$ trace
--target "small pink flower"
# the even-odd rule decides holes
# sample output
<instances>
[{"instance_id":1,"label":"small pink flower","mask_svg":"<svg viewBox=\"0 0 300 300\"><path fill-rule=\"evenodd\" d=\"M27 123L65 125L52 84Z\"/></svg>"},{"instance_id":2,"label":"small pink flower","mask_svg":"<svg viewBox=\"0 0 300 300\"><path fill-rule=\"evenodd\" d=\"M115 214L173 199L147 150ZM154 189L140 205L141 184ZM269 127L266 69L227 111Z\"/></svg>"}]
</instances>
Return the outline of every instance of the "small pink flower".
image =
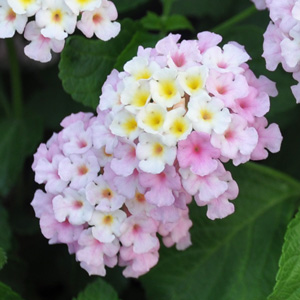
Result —
<instances>
[{"instance_id":1,"label":"small pink flower","mask_svg":"<svg viewBox=\"0 0 300 300\"><path fill-rule=\"evenodd\" d=\"M42 35L40 31L41 29L36 25L35 21L30 21L25 28L24 37L28 40L32 42L24 48L25 54L30 58L34 60L42 62L46 62L50 61L52 57L51 50L57 53L60 53L64 47L64 40L59 40L47 38Z\"/></svg>"},{"instance_id":2,"label":"small pink flower","mask_svg":"<svg viewBox=\"0 0 300 300\"><path fill-rule=\"evenodd\" d=\"M153 219L145 217L135 216L131 216L125 220L120 229L121 230L121 234L119 238L123 246L128 247L133 245L133 251L138 254L145 253L150 251L155 248L159 245L159 241L156 236L157 228L157 223Z\"/></svg>"},{"instance_id":3,"label":"small pink flower","mask_svg":"<svg viewBox=\"0 0 300 300\"><path fill-rule=\"evenodd\" d=\"M202 176L207 175L212 172L217 168L218 164L216 158L219 158L220 154L220 151L212 146L210 142L210 135L206 133L202 133L193 131L186 139L187 140L179 141L178 146L178 150L177 157L179 164L180 168L186 168L190 167L191 171L196 174Z\"/></svg>"},{"instance_id":4,"label":"small pink flower","mask_svg":"<svg viewBox=\"0 0 300 300\"><path fill-rule=\"evenodd\" d=\"M142 172L139 177L140 184L144 187L149 189L145 194L146 199L148 203L153 204L159 207L172 205L174 203L175 199L173 191L179 191L181 188L180 178L178 174L173 166L166 166L163 172L157 174L153 174Z\"/></svg>"}]
</instances>

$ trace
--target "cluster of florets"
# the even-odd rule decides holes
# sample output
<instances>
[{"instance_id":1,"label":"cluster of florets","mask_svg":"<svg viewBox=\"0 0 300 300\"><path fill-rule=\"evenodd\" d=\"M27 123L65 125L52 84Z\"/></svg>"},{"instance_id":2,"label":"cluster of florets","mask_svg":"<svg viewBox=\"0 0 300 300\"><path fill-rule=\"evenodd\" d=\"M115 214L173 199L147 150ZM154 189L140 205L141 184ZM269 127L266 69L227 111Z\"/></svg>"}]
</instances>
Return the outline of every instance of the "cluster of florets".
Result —
<instances>
[{"instance_id":1,"label":"cluster of florets","mask_svg":"<svg viewBox=\"0 0 300 300\"><path fill-rule=\"evenodd\" d=\"M36 182L45 184L45 192L37 190L32 204L44 235L52 243L66 243L82 266L90 274L105 275L105 266L112 267L118 264L125 267L124 276L137 277L145 273L158 262L159 236L166 247L175 246L182 251L191 244L189 230L192 224L189 215L188 205L194 196L197 206L207 206L207 217L211 219L223 218L234 212L234 206L231 201L238 196L238 187L230 172L225 170L223 163L232 160L235 166L250 159L259 160L268 157L268 150L275 153L279 150L282 138L278 126L274 124L269 125L264 115L269 109L269 96L275 96L277 92L274 83L263 76L257 78L245 63L249 58L243 47L235 43L226 44L222 48L216 45L221 41L221 36L208 32L198 33L198 39L179 42L180 35L171 35L159 41L154 49L139 48L137 56L125 64L123 72L113 71L104 84L96 116L86 113L79 113L65 118L61 124L63 129L45 144L41 144L34 158L33 168Z\"/></svg>"},{"instance_id":2,"label":"cluster of florets","mask_svg":"<svg viewBox=\"0 0 300 300\"><path fill-rule=\"evenodd\" d=\"M298 84L291 87L293 93L298 104L300 101L300 0L286 0L282 1L274 0L265 0L265 5L256 5L260 9L268 8L271 20L264 35L263 50L264 48L263 56L266 61L266 66L268 70L273 71L277 68L278 64L282 64L283 69L287 72L293 73L293 78L298 81Z\"/></svg>"},{"instance_id":3,"label":"cluster of florets","mask_svg":"<svg viewBox=\"0 0 300 300\"><path fill-rule=\"evenodd\" d=\"M76 27L82 31L86 37L90 38L95 34L97 38L106 41L116 36L120 30L120 24L117 22L111 22L117 19L117 11L115 5L110 1L104 0L27 0L0 0L0 38L8 38L13 37L16 31L24 36L31 43L24 48L25 54L32 59L42 62L48 62L52 59L51 51L58 53L62 51L64 47L66 37L74 32Z\"/></svg>"}]
</instances>

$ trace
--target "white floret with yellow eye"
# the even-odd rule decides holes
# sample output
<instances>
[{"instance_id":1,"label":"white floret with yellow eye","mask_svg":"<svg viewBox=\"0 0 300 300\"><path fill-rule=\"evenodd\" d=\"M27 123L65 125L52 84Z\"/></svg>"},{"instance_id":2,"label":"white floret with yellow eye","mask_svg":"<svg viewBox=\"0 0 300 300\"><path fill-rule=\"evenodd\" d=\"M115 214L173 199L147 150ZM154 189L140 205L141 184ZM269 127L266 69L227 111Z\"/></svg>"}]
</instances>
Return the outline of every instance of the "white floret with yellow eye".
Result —
<instances>
[{"instance_id":1,"label":"white floret with yellow eye","mask_svg":"<svg viewBox=\"0 0 300 300\"><path fill-rule=\"evenodd\" d=\"M150 80L154 72L159 71L160 67L157 63L153 61L149 62L147 58L145 57L134 57L133 59L127 62L124 66L124 70L132 76L131 78L136 81L143 80Z\"/></svg>"},{"instance_id":2,"label":"white floret with yellow eye","mask_svg":"<svg viewBox=\"0 0 300 300\"><path fill-rule=\"evenodd\" d=\"M139 163L139 167L142 171L147 172L153 174L157 174L161 173L164 169L166 164L171 165L173 164L176 157L177 152L176 147L170 147L164 144L160 136L144 133L142 133L139 138L139 142L136 149L136 153L137 157L140 161Z\"/></svg>"},{"instance_id":3,"label":"white floret with yellow eye","mask_svg":"<svg viewBox=\"0 0 300 300\"><path fill-rule=\"evenodd\" d=\"M128 111L124 109L120 110L122 111L117 112L114 116L113 120L109 127L112 133L118 136L122 137L126 137L131 140L133 140L138 137L140 131L136 120L136 116Z\"/></svg>"},{"instance_id":4,"label":"white floret with yellow eye","mask_svg":"<svg viewBox=\"0 0 300 300\"><path fill-rule=\"evenodd\" d=\"M165 121L166 113L167 115L167 110L163 107L155 103L149 103L149 104L142 109L141 109L137 115L137 120L138 126L146 132L154 134L161 134L163 131L163 126Z\"/></svg>"},{"instance_id":5,"label":"white floret with yellow eye","mask_svg":"<svg viewBox=\"0 0 300 300\"><path fill-rule=\"evenodd\" d=\"M178 72L175 70L167 68L164 68L153 74L153 78L150 82L150 88L153 100L157 103L166 108L170 108L180 102L182 97L184 96L184 92L178 82L177 78Z\"/></svg>"},{"instance_id":6,"label":"white floret with yellow eye","mask_svg":"<svg viewBox=\"0 0 300 300\"><path fill-rule=\"evenodd\" d=\"M186 139L187 137L191 132L193 127L191 121L185 116L186 112L185 108L179 107L177 108L172 110L167 113L165 122L163 127L164 131L163 138L164 143L169 146L175 146L178 141Z\"/></svg>"},{"instance_id":7,"label":"white floret with yellow eye","mask_svg":"<svg viewBox=\"0 0 300 300\"><path fill-rule=\"evenodd\" d=\"M25 14L29 17L34 15L41 7L42 3L41 0L7 0L7 2L12 9L16 14Z\"/></svg>"},{"instance_id":8,"label":"white floret with yellow eye","mask_svg":"<svg viewBox=\"0 0 300 300\"><path fill-rule=\"evenodd\" d=\"M73 14L69 7L65 3L63 0L48 0L43 3L43 9L39 10L36 14L36 20L37 24L41 29L42 36L53 39L61 40L65 39L68 35L74 32L77 20L77 16Z\"/></svg>"},{"instance_id":9,"label":"white floret with yellow eye","mask_svg":"<svg viewBox=\"0 0 300 300\"><path fill-rule=\"evenodd\" d=\"M121 103L126 106L126 109L134 113L135 113L142 109L145 105L149 103L151 96L149 84L147 81L125 81L125 87L122 93L121 94Z\"/></svg>"},{"instance_id":10,"label":"white floret with yellow eye","mask_svg":"<svg viewBox=\"0 0 300 300\"><path fill-rule=\"evenodd\" d=\"M92 11L95 9L100 7L102 3L102 0L64 0L67 5L72 11L74 14L79 15L80 12L87 11Z\"/></svg>"},{"instance_id":11,"label":"white floret with yellow eye","mask_svg":"<svg viewBox=\"0 0 300 300\"><path fill-rule=\"evenodd\" d=\"M195 130L199 132L204 132L209 134L213 131L219 134L224 133L228 127L231 121L231 117L230 113L228 109L224 107L224 103L220 99L216 98L211 98L206 92L202 92L196 96L191 97L188 106L188 111L186 115L191 121Z\"/></svg>"},{"instance_id":12,"label":"white floret with yellow eye","mask_svg":"<svg viewBox=\"0 0 300 300\"><path fill-rule=\"evenodd\" d=\"M179 82L184 91L189 95L195 95L199 93L204 90L205 86L205 83L208 76L208 68L204 66L195 66L190 68L183 72L179 72L178 79Z\"/></svg>"}]
</instances>

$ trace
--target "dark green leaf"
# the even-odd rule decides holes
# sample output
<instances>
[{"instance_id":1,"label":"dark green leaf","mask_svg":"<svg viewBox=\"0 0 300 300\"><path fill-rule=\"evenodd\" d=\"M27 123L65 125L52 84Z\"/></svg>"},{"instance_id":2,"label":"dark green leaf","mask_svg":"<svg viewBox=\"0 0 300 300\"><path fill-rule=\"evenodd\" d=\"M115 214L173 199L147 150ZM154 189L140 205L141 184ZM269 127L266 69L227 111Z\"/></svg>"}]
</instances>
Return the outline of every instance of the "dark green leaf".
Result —
<instances>
[{"instance_id":1,"label":"dark green leaf","mask_svg":"<svg viewBox=\"0 0 300 300\"><path fill-rule=\"evenodd\" d=\"M96 300L94 299L101 300L117 300L119 299L117 294L113 288L107 283L105 281L101 279L97 279L96 281L91 284L88 285L85 290L81 292L75 300Z\"/></svg>"},{"instance_id":2,"label":"dark green leaf","mask_svg":"<svg viewBox=\"0 0 300 300\"><path fill-rule=\"evenodd\" d=\"M162 29L162 26L161 17L155 13L150 11L148 11L146 16L145 17L141 19L141 23L145 29L150 30L156 30L158 31Z\"/></svg>"},{"instance_id":3,"label":"dark green leaf","mask_svg":"<svg viewBox=\"0 0 300 300\"><path fill-rule=\"evenodd\" d=\"M148 12L146 16L142 19L141 18L141 23L144 27L144 28L149 30L166 31L168 32L173 31L189 29L187 30L193 30L193 27L189 20L185 17L181 15L173 15L165 17L161 17L156 14L152 12Z\"/></svg>"},{"instance_id":4,"label":"dark green leaf","mask_svg":"<svg viewBox=\"0 0 300 300\"><path fill-rule=\"evenodd\" d=\"M2 248L0 246L0 270L2 269L5 264L6 264L7 260L6 254Z\"/></svg>"},{"instance_id":5,"label":"dark green leaf","mask_svg":"<svg viewBox=\"0 0 300 300\"><path fill-rule=\"evenodd\" d=\"M121 13L126 12L135 8L139 6L148 2L150 0L115 0L113 1L116 6L119 13Z\"/></svg>"},{"instance_id":6,"label":"dark green leaf","mask_svg":"<svg viewBox=\"0 0 300 300\"><path fill-rule=\"evenodd\" d=\"M1 227L0 234L0 247L4 249L3 250L7 251L10 249L11 231L8 221L8 215L6 210L1 204L0 206L0 229Z\"/></svg>"},{"instance_id":7,"label":"dark green leaf","mask_svg":"<svg viewBox=\"0 0 300 300\"><path fill-rule=\"evenodd\" d=\"M185 17L181 15L172 15L163 20L163 25L166 31L170 31L185 30L185 29L189 30L193 30L193 27L189 20Z\"/></svg>"},{"instance_id":8,"label":"dark green leaf","mask_svg":"<svg viewBox=\"0 0 300 300\"><path fill-rule=\"evenodd\" d=\"M32 154L41 138L42 132L41 119L32 116L27 119L4 119L0 121L0 130L1 134L0 149L0 155L2 160L0 166L0 195L4 196L7 195L17 179L20 172L22 170L24 161L28 155Z\"/></svg>"},{"instance_id":9,"label":"dark green leaf","mask_svg":"<svg viewBox=\"0 0 300 300\"><path fill-rule=\"evenodd\" d=\"M11 288L4 284L0 282L0 299L3 300L22 300L21 296L20 296L11 289Z\"/></svg>"},{"instance_id":10,"label":"dark green leaf","mask_svg":"<svg viewBox=\"0 0 300 300\"><path fill-rule=\"evenodd\" d=\"M294 219L291 222L288 227L285 237L285 242L283 246L282 253L279 263L280 268L276 278L276 284L273 292L267 300L295 300L300 299L300 285L299 281L300 277L300 212L298 212Z\"/></svg>"},{"instance_id":11,"label":"dark green leaf","mask_svg":"<svg viewBox=\"0 0 300 300\"><path fill-rule=\"evenodd\" d=\"M150 273L141 278L150 299L160 300L164 299L173 300L231 300L235 299L252 300L266 299L273 287L285 229L295 208L295 204L292 200L300 197L300 187L299 183L279 173L267 168L252 164L248 164L234 169L233 176L238 182L240 190L240 196L235 200L236 210L234 214L222 220L210 221L203 215L204 208L192 206L191 214L194 224L191 232L193 244L190 248L182 252L171 249L163 249L159 263Z\"/></svg>"},{"instance_id":12,"label":"dark green leaf","mask_svg":"<svg viewBox=\"0 0 300 300\"><path fill-rule=\"evenodd\" d=\"M138 25L132 21L127 20L122 23L122 30L118 37L110 41L106 42L92 40L88 40L83 37L74 36L69 39L66 46L63 51L59 67L60 71L59 76L61 79L65 90L70 93L74 100L80 102L89 107L96 108L98 104L102 86L107 77L114 68L121 68L128 59L135 55L139 44L146 46L153 43L153 39L152 35L138 31Z\"/></svg>"}]
</instances>

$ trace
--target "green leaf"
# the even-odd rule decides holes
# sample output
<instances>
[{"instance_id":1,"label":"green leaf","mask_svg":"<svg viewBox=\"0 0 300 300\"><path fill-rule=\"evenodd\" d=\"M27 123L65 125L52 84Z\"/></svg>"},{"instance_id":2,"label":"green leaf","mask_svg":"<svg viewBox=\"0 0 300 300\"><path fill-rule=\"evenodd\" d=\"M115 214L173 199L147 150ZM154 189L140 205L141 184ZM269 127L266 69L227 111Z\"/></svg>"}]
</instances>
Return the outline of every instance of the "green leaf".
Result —
<instances>
[{"instance_id":1,"label":"green leaf","mask_svg":"<svg viewBox=\"0 0 300 300\"><path fill-rule=\"evenodd\" d=\"M283 246L282 253L279 263L279 271L276 278L276 284L273 292L267 300L296 300L300 299L300 286L299 282L300 276L300 210L295 217L290 223L287 230L284 240L286 241Z\"/></svg>"},{"instance_id":2,"label":"green leaf","mask_svg":"<svg viewBox=\"0 0 300 300\"><path fill-rule=\"evenodd\" d=\"M42 131L41 120L33 116L26 119L1 119L0 124L1 139L0 142L0 155L1 159L0 170L0 195L5 196L8 194L15 183L23 167L24 162L28 155L33 153L42 136Z\"/></svg>"},{"instance_id":3,"label":"green leaf","mask_svg":"<svg viewBox=\"0 0 300 300\"><path fill-rule=\"evenodd\" d=\"M139 44L146 46L153 43L153 39L152 35L138 31L140 26L132 21L126 19L122 24L122 28L121 32L116 38L106 42L95 40L89 40L83 37L74 36L69 38L62 54L59 66L60 71L59 76L62 81L64 89L77 101L89 107L96 108L98 104L102 86L108 76L114 68L122 68L125 61L135 55Z\"/></svg>"},{"instance_id":4,"label":"green leaf","mask_svg":"<svg viewBox=\"0 0 300 300\"><path fill-rule=\"evenodd\" d=\"M11 234L11 230L8 221L8 215L6 210L1 204L0 206L0 229L1 227L0 234L0 246L3 250L8 251L10 248Z\"/></svg>"},{"instance_id":5,"label":"green leaf","mask_svg":"<svg viewBox=\"0 0 300 300\"><path fill-rule=\"evenodd\" d=\"M238 183L240 190L239 196L234 202L236 209L235 213L225 219L212 221L206 218L204 208L192 206L191 215L194 225L191 231L193 245L188 249L182 252L171 249L162 249L160 259L156 267L141 279L149 298L159 300L165 299L172 300L231 300L235 299L252 300L266 299L273 287L285 229L295 209L295 199L300 197L300 187L299 183L282 174L262 166L251 164L234 168L231 173Z\"/></svg>"},{"instance_id":6,"label":"green leaf","mask_svg":"<svg viewBox=\"0 0 300 300\"><path fill-rule=\"evenodd\" d=\"M88 285L85 290L81 292L75 300L96 300L94 299L101 300L117 300L119 299L117 294L115 290L107 283L103 280L101 279L97 279L96 281Z\"/></svg>"},{"instance_id":7,"label":"green leaf","mask_svg":"<svg viewBox=\"0 0 300 300\"><path fill-rule=\"evenodd\" d=\"M150 0L115 0L113 1L116 6L117 9L119 13L123 13L136 8L137 7L144 4L148 2Z\"/></svg>"},{"instance_id":8,"label":"green leaf","mask_svg":"<svg viewBox=\"0 0 300 300\"><path fill-rule=\"evenodd\" d=\"M177 15L165 16L162 17L152 12L148 12L146 16L145 17L141 19L141 23L145 29L149 30L166 31L168 32L173 31L188 29L189 30L193 30L193 27L189 20L185 17L181 15Z\"/></svg>"},{"instance_id":9,"label":"green leaf","mask_svg":"<svg viewBox=\"0 0 300 300\"><path fill-rule=\"evenodd\" d=\"M163 25L166 31L170 31L185 30L185 29L193 31L193 27L192 25L188 19L182 15L172 15L163 20Z\"/></svg>"},{"instance_id":10,"label":"green leaf","mask_svg":"<svg viewBox=\"0 0 300 300\"><path fill-rule=\"evenodd\" d=\"M141 23L145 29L150 30L156 30L158 31L162 29L162 25L161 18L158 14L154 13L155 12L148 11L146 16L145 17L141 19Z\"/></svg>"},{"instance_id":11,"label":"green leaf","mask_svg":"<svg viewBox=\"0 0 300 300\"><path fill-rule=\"evenodd\" d=\"M3 300L22 300L21 296L20 296L16 293L9 287L3 283L1 281L0 283L0 299Z\"/></svg>"},{"instance_id":12,"label":"green leaf","mask_svg":"<svg viewBox=\"0 0 300 300\"><path fill-rule=\"evenodd\" d=\"M2 248L0 246L0 270L2 269L5 264L6 264L7 260L6 254Z\"/></svg>"}]
</instances>

